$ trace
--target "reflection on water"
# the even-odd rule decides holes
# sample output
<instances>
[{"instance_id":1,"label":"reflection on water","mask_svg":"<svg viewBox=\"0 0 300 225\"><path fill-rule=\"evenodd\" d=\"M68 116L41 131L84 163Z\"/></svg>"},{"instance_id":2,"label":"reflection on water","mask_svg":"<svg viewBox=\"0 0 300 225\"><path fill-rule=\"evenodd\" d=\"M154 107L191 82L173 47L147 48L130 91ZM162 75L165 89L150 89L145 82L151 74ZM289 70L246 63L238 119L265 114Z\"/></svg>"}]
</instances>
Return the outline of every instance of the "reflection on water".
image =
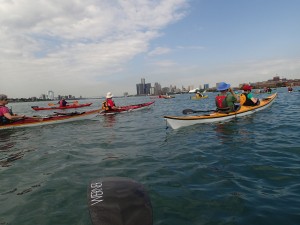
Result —
<instances>
[{"instance_id":1,"label":"reflection on water","mask_svg":"<svg viewBox=\"0 0 300 225\"><path fill-rule=\"evenodd\" d=\"M103 122L103 127L113 127L115 125L116 121L116 116L118 115L105 115L103 116L103 120L104 124Z\"/></svg>"},{"instance_id":2,"label":"reflection on water","mask_svg":"<svg viewBox=\"0 0 300 225\"><path fill-rule=\"evenodd\" d=\"M23 130L11 129L7 129L9 130L1 130L0 133L0 167L7 167L12 166L12 162L13 162L20 159L24 156L26 152L30 152L36 150L32 146L27 148L26 145L19 145L25 141L26 141L30 139L30 133Z\"/></svg>"},{"instance_id":3,"label":"reflection on water","mask_svg":"<svg viewBox=\"0 0 300 225\"><path fill-rule=\"evenodd\" d=\"M10 148L14 147L14 143L15 142L11 141L15 139L11 136L13 136L15 132L14 130L1 130L0 133L0 152L4 152L9 150Z\"/></svg>"}]
</instances>

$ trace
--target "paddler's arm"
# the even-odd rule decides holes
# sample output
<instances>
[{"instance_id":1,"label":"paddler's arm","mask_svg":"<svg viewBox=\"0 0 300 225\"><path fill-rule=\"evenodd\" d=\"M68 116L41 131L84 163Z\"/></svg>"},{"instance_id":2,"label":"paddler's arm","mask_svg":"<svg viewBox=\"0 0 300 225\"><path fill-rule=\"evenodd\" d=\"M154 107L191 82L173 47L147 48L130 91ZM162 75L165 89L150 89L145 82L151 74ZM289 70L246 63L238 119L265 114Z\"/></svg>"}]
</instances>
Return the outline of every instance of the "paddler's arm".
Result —
<instances>
[{"instance_id":1,"label":"paddler's arm","mask_svg":"<svg viewBox=\"0 0 300 225\"><path fill-rule=\"evenodd\" d=\"M12 120L19 119L23 119L27 116L23 115L12 115L9 113L5 113L4 115L7 119Z\"/></svg>"},{"instance_id":2,"label":"paddler's arm","mask_svg":"<svg viewBox=\"0 0 300 225\"><path fill-rule=\"evenodd\" d=\"M240 100L239 98L231 88L229 88L230 93L233 95L236 100L237 104L238 102L239 104Z\"/></svg>"}]
</instances>

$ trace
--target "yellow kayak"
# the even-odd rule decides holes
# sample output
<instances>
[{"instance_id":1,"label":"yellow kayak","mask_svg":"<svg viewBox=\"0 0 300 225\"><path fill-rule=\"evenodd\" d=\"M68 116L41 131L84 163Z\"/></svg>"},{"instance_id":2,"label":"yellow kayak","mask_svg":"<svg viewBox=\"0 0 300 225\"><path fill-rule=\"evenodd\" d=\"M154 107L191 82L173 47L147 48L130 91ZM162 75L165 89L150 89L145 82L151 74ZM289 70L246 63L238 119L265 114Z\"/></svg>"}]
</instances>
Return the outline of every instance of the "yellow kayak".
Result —
<instances>
[{"instance_id":1,"label":"yellow kayak","mask_svg":"<svg viewBox=\"0 0 300 225\"><path fill-rule=\"evenodd\" d=\"M192 96L191 99L194 100L198 100L208 98L208 95L206 95L202 97Z\"/></svg>"},{"instance_id":2,"label":"yellow kayak","mask_svg":"<svg viewBox=\"0 0 300 225\"><path fill-rule=\"evenodd\" d=\"M242 105L238 111L228 113L214 112L210 114L191 116L163 116L166 120L168 125L170 125L173 129L177 129L182 127L203 123L207 123L220 122L232 119L238 117L246 116L269 107L273 103L277 96L277 93L273 94L268 97L263 99L260 99L260 104L255 106L246 106ZM199 111L193 111L196 112L201 112Z\"/></svg>"}]
</instances>

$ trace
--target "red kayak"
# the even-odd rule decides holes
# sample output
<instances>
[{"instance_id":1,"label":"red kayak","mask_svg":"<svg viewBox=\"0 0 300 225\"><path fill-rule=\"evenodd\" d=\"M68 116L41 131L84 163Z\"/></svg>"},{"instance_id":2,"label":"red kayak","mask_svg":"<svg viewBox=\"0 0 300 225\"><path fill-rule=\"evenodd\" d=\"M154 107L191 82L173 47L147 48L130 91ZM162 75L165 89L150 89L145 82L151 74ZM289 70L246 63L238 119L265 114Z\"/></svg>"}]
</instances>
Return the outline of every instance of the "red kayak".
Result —
<instances>
[{"instance_id":1,"label":"red kayak","mask_svg":"<svg viewBox=\"0 0 300 225\"><path fill-rule=\"evenodd\" d=\"M71 104L64 107L57 106L49 107L43 107L35 106L31 106L32 109L36 111L43 110L51 110L64 109L79 108L86 107L92 105L92 103L87 103L85 104Z\"/></svg>"},{"instance_id":2,"label":"red kayak","mask_svg":"<svg viewBox=\"0 0 300 225\"><path fill-rule=\"evenodd\" d=\"M116 109L112 110L104 110L100 112L100 114L105 115L121 113L126 112L135 111L141 109L146 108L150 106L155 102L153 100L152 102L148 102L140 104L125 106L121 106Z\"/></svg>"},{"instance_id":3,"label":"red kayak","mask_svg":"<svg viewBox=\"0 0 300 225\"><path fill-rule=\"evenodd\" d=\"M34 117L28 117L14 121L9 122L11 123L5 124L0 124L0 130L5 129L17 128L30 127L45 125L51 124L55 124L59 123L68 122L86 119L90 119L96 116L100 112L99 108L98 110L95 110L83 112L62 113L55 113L52 115L47 116L43 117L36 116Z\"/></svg>"}]
</instances>

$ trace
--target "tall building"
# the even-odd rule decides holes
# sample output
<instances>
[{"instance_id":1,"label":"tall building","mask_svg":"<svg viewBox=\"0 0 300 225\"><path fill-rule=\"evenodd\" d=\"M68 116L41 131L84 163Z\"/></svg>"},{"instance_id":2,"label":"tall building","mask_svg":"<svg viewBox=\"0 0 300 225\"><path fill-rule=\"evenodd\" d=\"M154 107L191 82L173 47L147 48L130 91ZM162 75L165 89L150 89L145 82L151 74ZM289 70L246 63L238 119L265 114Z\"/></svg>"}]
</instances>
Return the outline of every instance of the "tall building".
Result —
<instances>
[{"instance_id":1,"label":"tall building","mask_svg":"<svg viewBox=\"0 0 300 225\"><path fill-rule=\"evenodd\" d=\"M150 94L151 84L152 83L145 83L145 78L143 78L142 77L141 82L140 84L136 84L137 91L137 95L148 95Z\"/></svg>"},{"instance_id":2,"label":"tall building","mask_svg":"<svg viewBox=\"0 0 300 225\"><path fill-rule=\"evenodd\" d=\"M204 84L204 90L210 89L209 88L209 84Z\"/></svg>"},{"instance_id":3,"label":"tall building","mask_svg":"<svg viewBox=\"0 0 300 225\"><path fill-rule=\"evenodd\" d=\"M157 81L154 85L154 95L161 95L162 94L162 90L161 86Z\"/></svg>"},{"instance_id":4,"label":"tall building","mask_svg":"<svg viewBox=\"0 0 300 225\"><path fill-rule=\"evenodd\" d=\"M48 93L48 99L54 100L54 92L51 90L49 90Z\"/></svg>"}]
</instances>

